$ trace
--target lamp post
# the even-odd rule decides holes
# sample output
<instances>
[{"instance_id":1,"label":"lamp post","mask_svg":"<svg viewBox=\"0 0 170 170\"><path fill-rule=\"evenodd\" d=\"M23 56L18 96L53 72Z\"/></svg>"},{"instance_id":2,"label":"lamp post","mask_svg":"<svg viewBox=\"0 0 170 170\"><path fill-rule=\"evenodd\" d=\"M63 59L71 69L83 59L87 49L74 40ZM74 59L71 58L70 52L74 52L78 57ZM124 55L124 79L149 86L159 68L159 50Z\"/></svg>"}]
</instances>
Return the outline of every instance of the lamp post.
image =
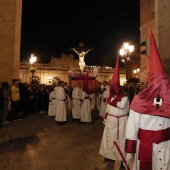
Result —
<instances>
[{"instance_id":1,"label":"lamp post","mask_svg":"<svg viewBox=\"0 0 170 170\"><path fill-rule=\"evenodd\" d=\"M134 50L134 45L129 44L131 43L126 42L124 43L123 44L120 50L119 51L120 56L122 57L121 61L124 63L127 63L125 62L130 61L130 55Z\"/></svg>"},{"instance_id":2,"label":"lamp post","mask_svg":"<svg viewBox=\"0 0 170 170\"><path fill-rule=\"evenodd\" d=\"M139 76L140 68L136 68L138 69L133 70L133 73L138 76L136 77L139 78Z\"/></svg>"},{"instance_id":3,"label":"lamp post","mask_svg":"<svg viewBox=\"0 0 170 170\"><path fill-rule=\"evenodd\" d=\"M126 42L124 43L123 43L120 50L119 49L119 54L121 57L121 63L122 61L125 65L126 73L126 80L130 79L129 78L128 74L129 76L129 68L128 64L130 63L130 56L131 54L134 50L134 45L129 44L131 43Z\"/></svg>"},{"instance_id":4,"label":"lamp post","mask_svg":"<svg viewBox=\"0 0 170 170\"><path fill-rule=\"evenodd\" d=\"M32 74L31 83L34 83L33 78L34 76L35 71L36 73L36 68L34 66L35 61L36 63L37 57L33 54L31 54L30 62L31 66L30 69L29 69Z\"/></svg>"}]
</instances>

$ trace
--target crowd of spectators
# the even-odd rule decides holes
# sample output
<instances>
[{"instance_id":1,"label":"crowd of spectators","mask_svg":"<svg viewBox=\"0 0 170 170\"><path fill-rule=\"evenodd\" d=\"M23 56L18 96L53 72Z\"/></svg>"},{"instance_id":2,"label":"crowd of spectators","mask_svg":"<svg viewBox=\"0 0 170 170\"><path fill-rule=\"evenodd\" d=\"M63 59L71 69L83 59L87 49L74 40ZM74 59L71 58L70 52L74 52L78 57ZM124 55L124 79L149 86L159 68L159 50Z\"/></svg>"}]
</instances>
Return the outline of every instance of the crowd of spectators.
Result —
<instances>
[{"instance_id":1,"label":"crowd of spectators","mask_svg":"<svg viewBox=\"0 0 170 170\"><path fill-rule=\"evenodd\" d=\"M0 118L1 126L4 125L8 124L10 122L18 120L22 120L26 115L37 112L43 113L48 110L49 99L49 95L53 89L53 86L48 86L44 84L31 84L26 82L22 83L21 79L13 79L11 86L8 82L4 82L0 83Z\"/></svg>"},{"instance_id":2,"label":"crowd of spectators","mask_svg":"<svg viewBox=\"0 0 170 170\"><path fill-rule=\"evenodd\" d=\"M137 94L147 87L147 83L146 83L140 82L142 83L134 83L124 84L124 86L122 86L122 91L126 93L129 99L129 103L131 103L131 102L136 94Z\"/></svg>"},{"instance_id":3,"label":"crowd of spectators","mask_svg":"<svg viewBox=\"0 0 170 170\"><path fill-rule=\"evenodd\" d=\"M23 83L21 79L14 79L11 85L7 82L1 82L0 85L0 125L2 126L14 121L18 120L22 120L25 116L30 114L33 113L39 113L37 112L43 113L47 111L48 111L49 99L50 93L55 89L53 88L57 85L34 84L27 83L27 82ZM134 96L141 91L148 85L143 83L134 84L130 83L131 84L126 84L122 87L122 91L126 93L129 97L129 101L131 102ZM66 82L65 83L65 90L67 94L71 97L72 89L69 89L69 88ZM102 83L98 83L100 86L97 87L97 91L101 89Z\"/></svg>"}]
</instances>

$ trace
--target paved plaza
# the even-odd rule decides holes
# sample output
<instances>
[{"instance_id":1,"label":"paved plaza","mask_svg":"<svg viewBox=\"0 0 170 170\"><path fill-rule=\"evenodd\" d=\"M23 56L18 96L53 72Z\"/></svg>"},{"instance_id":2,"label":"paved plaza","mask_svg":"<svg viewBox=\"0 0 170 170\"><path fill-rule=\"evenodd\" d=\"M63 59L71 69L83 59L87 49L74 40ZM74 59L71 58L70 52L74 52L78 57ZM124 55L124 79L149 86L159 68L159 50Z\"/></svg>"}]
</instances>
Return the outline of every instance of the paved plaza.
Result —
<instances>
[{"instance_id":1,"label":"paved plaza","mask_svg":"<svg viewBox=\"0 0 170 170\"><path fill-rule=\"evenodd\" d=\"M21 121L14 122L0 128L0 169L3 170L113 170L113 161L107 162L103 162L103 156L99 155L99 151L104 125L96 112L92 112L92 116L93 122L84 124L78 124L72 121L71 113L68 116L68 122L64 125L58 125L52 118L48 117L47 113L35 113L27 116Z\"/></svg>"}]
</instances>

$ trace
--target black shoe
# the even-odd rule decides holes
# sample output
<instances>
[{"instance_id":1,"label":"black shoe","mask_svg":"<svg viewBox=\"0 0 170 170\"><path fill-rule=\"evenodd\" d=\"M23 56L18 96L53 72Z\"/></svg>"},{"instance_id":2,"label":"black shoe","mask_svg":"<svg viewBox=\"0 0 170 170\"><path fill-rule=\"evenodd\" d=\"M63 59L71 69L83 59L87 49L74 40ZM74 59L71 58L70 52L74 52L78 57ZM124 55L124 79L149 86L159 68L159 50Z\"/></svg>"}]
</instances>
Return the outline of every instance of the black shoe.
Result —
<instances>
[{"instance_id":1,"label":"black shoe","mask_svg":"<svg viewBox=\"0 0 170 170\"><path fill-rule=\"evenodd\" d=\"M22 121L23 119L24 118L19 118L16 120Z\"/></svg>"},{"instance_id":2,"label":"black shoe","mask_svg":"<svg viewBox=\"0 0 170 170\"><path fill-rule=\"evenodd\" d=\"M12 119L11 122L16 122L18 120L16 119Z\"/></svg>"},{"instance_id":3,"label":"black shoe","mask_svg":"<svg viewBox=\"0 0 170 170\"><path fill-rule=\"evenodd\" d=\"M80 119L73 119L73 122L80 122Z\"/></svg>"},{"instance_id":4,"label":"black shoe","mask_svg":"<svg viewBox=\"0 0 170 170\"><path fill-rule=\"evenodd\" d=\"M122 161L121 162L121 168L124 169L125 169L125 168Z\"/></svg>"},{"instance_id":5,"label":"black shoe","mask_svg":"<svg viewBox=\"0 0 170 170\"><path fill-rule=\"evenodd\" d=\"M20 116L16 116L18 117L15 119L20 121L24 119L19 115Z\"/></svg>"},{"instance_id":6,"label":"black shoe","mask_svg":"<svg viewBox=\"0 0 170 170\"><path fill-rule=\"evenodd\" d=\"M76 123L78 124L83 124L85 123L80 121L78 122Z\"/></svg>"},{"instance_id":7,"label":"black shoe","mask_svg":"<svg viewBox=\"0 0 170 170\"><path fill-rule=\"evenodd\" d=\"M58 122L59 125L65 125L65 123L63 122Z\"/></svg>"},{"instance_id":8,"label":"black shoe","mask_svg":"<svg viewBox=\"0 0 170 170\"><path fill-rule=\"evenodd\" d=\"M114 161L110 159L105 157L104 160L105 161Z\"/></svg>"}]
</instances>

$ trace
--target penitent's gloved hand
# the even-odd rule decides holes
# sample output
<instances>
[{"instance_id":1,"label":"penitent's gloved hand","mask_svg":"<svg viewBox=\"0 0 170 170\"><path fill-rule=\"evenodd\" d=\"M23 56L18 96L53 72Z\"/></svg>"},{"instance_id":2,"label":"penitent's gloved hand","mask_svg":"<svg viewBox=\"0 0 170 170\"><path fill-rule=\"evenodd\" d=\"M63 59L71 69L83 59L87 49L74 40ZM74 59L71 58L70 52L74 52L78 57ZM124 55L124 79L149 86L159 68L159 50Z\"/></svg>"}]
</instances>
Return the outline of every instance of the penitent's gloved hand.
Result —
<instances>
[{"instance_id":1,"label":"penitent's gloved hand","mask_svg":"<svg viewBox=\"0 0 170 170\"><path fill-rule=\"evenodd\" d=\"M133 154L129 153L127 153L126 158L127 165L129 165L131 160L132 160L133 156ZM127 170L127 167L126 166L123 162L124 168L125 166Z\"/></svg>"}]
</instances>

